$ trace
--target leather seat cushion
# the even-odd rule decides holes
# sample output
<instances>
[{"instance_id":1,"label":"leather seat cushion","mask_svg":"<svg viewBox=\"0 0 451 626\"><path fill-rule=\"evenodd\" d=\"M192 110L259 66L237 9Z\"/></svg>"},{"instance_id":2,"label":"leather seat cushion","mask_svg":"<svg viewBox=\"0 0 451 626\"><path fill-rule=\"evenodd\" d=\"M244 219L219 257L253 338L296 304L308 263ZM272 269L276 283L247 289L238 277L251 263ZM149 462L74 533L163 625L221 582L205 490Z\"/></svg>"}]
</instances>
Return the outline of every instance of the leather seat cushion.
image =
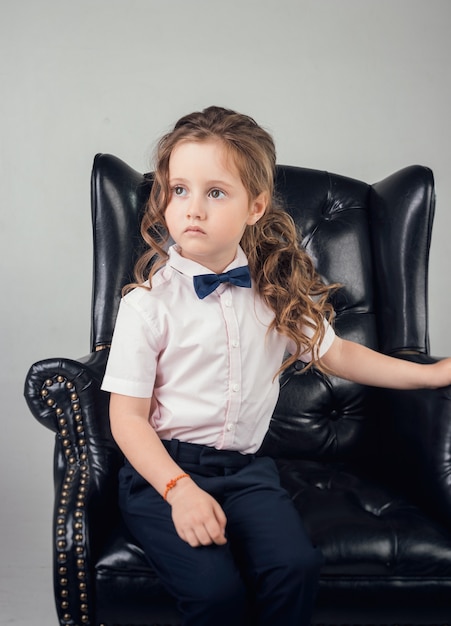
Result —
<instances>
[{"instance_id":1,"label":"leather seat cushion","mask_svg":"<svg viewBox=\"0 0 451 626\"><path fill-rule=\"evenodd\" d=\"M342 464L327 464L310 461L287 460L278 462L282 483L290 493L302 517L313 542L320 547L325 557L325 564L321 573L337 575L380 576L386 578L397 578L436 577L451 578L451 543L449 531L395 491L382 485Z\"/></svg>"},{"instance_id":2,"label":"leather seat cushion","mask_svg":"<svg viewBox=\"0 0 451 626\"><path fill-rule=\"evenodd\" d=\"M341 464L325 464L312 461L283 460L278 462L282 483L293 498L314 544L320 547L326 559L322 574L394 577L451 577L451 543L448 531L437 522L432 522L419 508L403 499L400 495ZM124 528L120 526L109 540L96 566L96 571L149 576L149 566L146 562L143 553Z\"/></svg>"}]
</instances>

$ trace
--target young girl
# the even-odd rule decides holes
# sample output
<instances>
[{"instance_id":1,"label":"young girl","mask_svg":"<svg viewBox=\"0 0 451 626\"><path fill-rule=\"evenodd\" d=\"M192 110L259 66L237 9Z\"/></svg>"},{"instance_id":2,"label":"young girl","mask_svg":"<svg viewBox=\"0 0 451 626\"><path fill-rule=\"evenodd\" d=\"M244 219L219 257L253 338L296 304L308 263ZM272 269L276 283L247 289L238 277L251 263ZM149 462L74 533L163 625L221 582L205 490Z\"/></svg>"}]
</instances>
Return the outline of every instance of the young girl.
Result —
<instances>
[{"instance_id":1,"label":"young girl","mask_svg":"<svg viewBox=\"0 0 451 626\"><path fill-rule=\"evenodd\" d=\"M320 552L312 546L289 496L280 486L274 461L255 455L263 441L278 395L278 373L298 359L358 383L397 388L436 387L451 384L451 358L432 365L420 365L388 357L336 336L330 324L333 312L327 300L331 289L320 282L306 253L299 248L295 225L274 199L275 150L271 137L250 118L222 108L214 107L183 117L159 143L154 181L141 231L149 247L136 267L137 284L131 285L121 303L103 388L111 392L110 416L113 435L127 459L120 475L120 503L125 521L167 589L177 598L184 626L245 626L253 622L261 626L307 626L310 622L322 558ZM170 236L175 242L166 253L165 244Z\"/></svg>"}]
</instances>

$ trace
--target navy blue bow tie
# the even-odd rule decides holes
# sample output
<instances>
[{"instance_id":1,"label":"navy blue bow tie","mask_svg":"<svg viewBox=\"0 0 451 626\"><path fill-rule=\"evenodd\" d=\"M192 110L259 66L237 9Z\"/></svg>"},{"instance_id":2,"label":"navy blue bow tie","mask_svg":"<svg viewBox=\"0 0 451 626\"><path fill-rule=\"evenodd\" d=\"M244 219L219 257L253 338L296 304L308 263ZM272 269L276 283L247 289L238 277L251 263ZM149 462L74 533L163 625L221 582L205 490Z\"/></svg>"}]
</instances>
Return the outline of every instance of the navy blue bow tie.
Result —
<instances>
[{"instance_id":1,"label":"navy blue bow tie","mask_svg":"<svg viewBox=\"0 0 451 626\"><path fill-rule=\"evenodd\" d=\"M194 288L199 298L203 299L211 293L222 283L230 282L232 284L237 286L251 288L251 276L248 266L242 266L220 274L208 274L193 276Z\"/></svg>"}]
</instances>

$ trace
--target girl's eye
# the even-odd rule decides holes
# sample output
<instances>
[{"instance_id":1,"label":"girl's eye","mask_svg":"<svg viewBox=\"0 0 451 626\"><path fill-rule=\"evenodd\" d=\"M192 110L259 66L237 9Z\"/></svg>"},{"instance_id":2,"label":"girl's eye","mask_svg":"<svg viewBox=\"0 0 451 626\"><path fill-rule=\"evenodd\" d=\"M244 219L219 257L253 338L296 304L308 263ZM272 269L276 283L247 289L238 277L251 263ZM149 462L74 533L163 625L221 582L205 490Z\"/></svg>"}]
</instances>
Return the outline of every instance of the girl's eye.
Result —
<instances>
[{"instance_id":1,"label":"girl's eye","mask_svg":"<svg viewBox=\"0 0 451 626\"><path fill-rule=\"evenodd\" d=\"M177 196L183 196L186 192L185 188L179 185L178 185L173 188L173 193Z\"/></svg>"},{"instance_id":2,"label":"girl's eye","mask_svg":"<svg viewBox=\"0 0 451 626\"><path fill-rule=\"evenodd\" d=\"M223 197L224 197L225 193L218 189L213 189L209 192L209 196L214 199L219 199Z\"/></svg>"}]
</instances>

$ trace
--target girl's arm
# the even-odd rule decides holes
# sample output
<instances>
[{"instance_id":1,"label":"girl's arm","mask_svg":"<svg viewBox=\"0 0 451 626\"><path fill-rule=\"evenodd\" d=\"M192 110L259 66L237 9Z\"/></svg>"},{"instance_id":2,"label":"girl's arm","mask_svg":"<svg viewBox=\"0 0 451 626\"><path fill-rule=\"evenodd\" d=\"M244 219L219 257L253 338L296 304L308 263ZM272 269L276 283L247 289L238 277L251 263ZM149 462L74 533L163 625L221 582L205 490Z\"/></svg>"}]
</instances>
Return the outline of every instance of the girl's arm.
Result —
<instances>
[{"instance_id":1,"label":"girl's arm","mask_svg":"<svg viewBox=\"0 0 451 626\"><path fill-rule=\"evenodd\" d=\"M432 364L419 364L384 355L354 342L336 337L331 347L321 359L321 363L332 372L339 377L366 385L397 389L435 388L451 385L451 357Z\"/></svg>"},{"instance_id":2,"label":"girl's arm","mask_svg":"<svg viewBox=\"0 0 451 626\"><path fill-rule=\"evenodd\" d=\"M113 437L124 454L136 471L144 478L163 496L169 481L184 473L178 464L172 459L148 421L151 404L151 399L126 396L112 393L110 403L110 420ZM194 483L189 477L177 482L167 495L167 501L172 509L172 518L178 535L193 547L215 543L219 545L226 543L225 533L226 517L218 502Z\"/></svg>"}]
</instances>

